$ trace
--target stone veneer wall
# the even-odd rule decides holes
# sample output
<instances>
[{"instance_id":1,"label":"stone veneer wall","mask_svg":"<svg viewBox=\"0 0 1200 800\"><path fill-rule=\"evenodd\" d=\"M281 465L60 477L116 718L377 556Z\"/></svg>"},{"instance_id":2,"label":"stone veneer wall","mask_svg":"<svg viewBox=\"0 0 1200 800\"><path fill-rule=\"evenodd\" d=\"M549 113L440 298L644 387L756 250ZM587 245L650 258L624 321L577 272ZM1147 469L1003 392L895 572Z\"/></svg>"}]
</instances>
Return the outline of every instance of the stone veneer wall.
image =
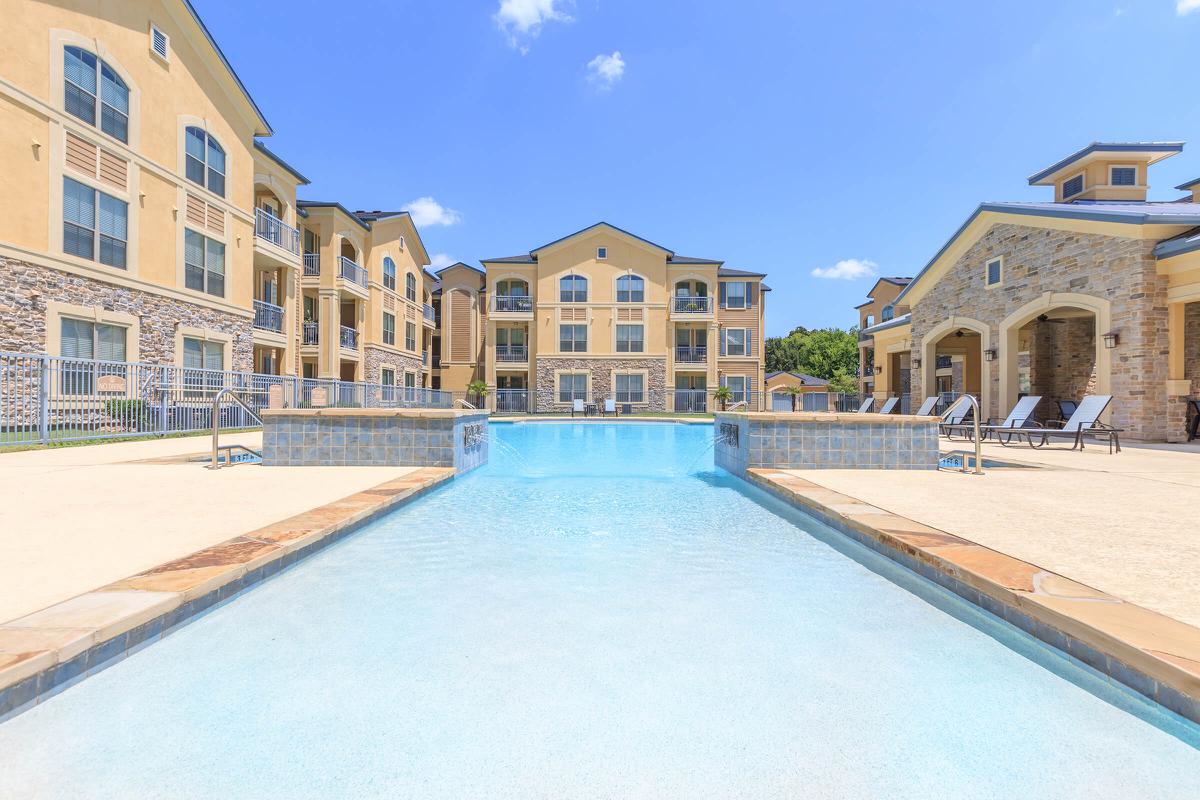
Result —
<instances>
[{"instance_id":1,"label":"stone veneer wall","mask_svg":"<svg viewBox=\"0 0 1200 800\"><path fill-rule=\"evenodd\" d=\"M613 371L647 371L645 390L647 403L635 407L653 410L667 410L666 358L554 358L538 357L536 369L536 396L537 412L555 411L557 397L556 372L563 371L591 372L591 401L598 403L603 399L615 396L615 387L611 385Z\"/></svg>"},{"instance_id":2,"label":"stone veneer wall","mask_svg":"<svg viewBox=\"0 0 1200 800\"><path fill-rule=\"evenodd\" d=\"M1006 223L992 226L912 309L913 346L919 348L925 333L952 316L971 317L990 326L991 346L999 347L999 325L1008 314L1048 292L1069 292L1107 299L1112 306L1112 327L1120 332L1120 343L1111 360L1111 389L1114 396L1113 423L1127 430L1131 439L1160 440L1168 436L1166 384L1167 376L1167 278L1157 275L1153 241L1047 229ZM1010 409L1000 408L999 379L1001 360L985 363L985 380L989 381L991 405L983 415L1004 417ZM1003 285L987 290L983 278L986 259L1005 256ZM924 397L924 381L913 380L914 405Z\"/></svg>"},{"instance_id":3,"label":"stone veneer wall","mask_svg":"<svg viewBox=\"0 0 1200 800\"><path fill-rule=\"evenodd\" d=\"M179 326L203 328L231 336L231 363L225 367L236 371L251 371L253 367L252 319L139 290L123 287L10 258L0 257L0 350L37 353L46 352L47 302L54 301L133 315L140 318L139 361L153 364L176 365L176 331Z\"/></svg>"},{"instance_id":4,"label":"stone veneer wall","mask_svg":"<svg viewBox=\"0 0 1200 800\"><path fill-rule=\"evenodd\" d=\"M1056 321L1050 320L1028 323L1032 330L1030 341L1030 393L1043 395L1042 400L1035 411L1034 418L1040 421L1058 419L1059 411L1055 401L1059 399L1079 398L1096 390L1095 339L1095 323L1092 317Z\"/></svg>"},{"instance_id":5,"label":"stone veneer wall","mask_svg":"<svg viewBox=\"0 0 1200 800\"><path fill-rule=\"evenodd\" d=\"M386 364L393 365L397 370L396 382L398 386L403 386L403 371L407 369L416 373L417 377L416 386L423 387L424 383L423 372L423 365L420 359L387 350L369 346L364 346L365 367L364 372L364 381L371 383L380 383L382 366Z\"/></svg>"}]
</instances>

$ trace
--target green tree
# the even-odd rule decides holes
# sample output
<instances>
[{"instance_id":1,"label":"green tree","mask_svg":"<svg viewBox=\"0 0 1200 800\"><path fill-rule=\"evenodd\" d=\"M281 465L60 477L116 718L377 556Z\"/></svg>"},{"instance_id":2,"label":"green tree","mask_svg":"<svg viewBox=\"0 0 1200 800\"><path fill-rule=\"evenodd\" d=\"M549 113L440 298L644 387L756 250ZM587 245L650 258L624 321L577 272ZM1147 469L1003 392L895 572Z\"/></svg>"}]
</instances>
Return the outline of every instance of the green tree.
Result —
<instances>
[{"instance_id":1,"label":"green tree","mask_svg":"<svg viewBox=\"0 0 1200 800\"><path fill-rule=\"evenodd\" d=\"M476 400L475 406L479 407L483 407L483 400L489 393L487 385L483 380L474 380L467 385L467 392L475 396Z\"/></svg>"},{"instance_id":2,"label":"green tree","mask_svg":"<svg viewBox=\"0 0 1200 800\"><path fill-rule=\"evenodd\" d=\"M810 330L801 326L794 329L788 336L768 338L765 343L765 359L767 372L782 371L803 373L831 381L831 390L852 393L856 391L854 375L858 367L858 353L857 328L846 330L834 328Z\"/></svg>"}]
</instances>

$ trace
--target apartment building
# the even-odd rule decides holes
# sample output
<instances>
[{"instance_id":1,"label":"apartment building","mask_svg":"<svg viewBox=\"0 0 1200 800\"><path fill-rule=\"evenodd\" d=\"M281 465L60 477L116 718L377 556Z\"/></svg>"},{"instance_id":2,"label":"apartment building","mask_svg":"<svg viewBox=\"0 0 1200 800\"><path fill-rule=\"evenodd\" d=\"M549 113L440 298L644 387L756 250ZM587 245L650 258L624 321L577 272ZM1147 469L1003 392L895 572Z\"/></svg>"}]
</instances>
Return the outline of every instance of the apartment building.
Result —
<instances>
[{"instance_id":1,"label":"apartment building","mask_svg":"<svg viewBox=\"0 0 1200 800\"><path fill-rule=\"evenodd\" d=\"M859 317L859 394L864 397L874 393L875 361L874 336L863 332L880 324L892 322L897 315L894 303L899 293L912 279L907 277L881 277L867 293L868 300L856 307ZM901 308L901 316L905 312Z\"/></svg>"},{"instance_id":2,"label":"apartment building","mask_svg":"<svg viewBox=\"0 0 1200 800\"><path fill-rule=\"evenodd\" d=\"M1183 151L1183 142L1095 142L1033 174L1027 182L1050 189L1054 198L1045 202L982 203L915 277L891 301L895 316L862 329L873 359L874 397L908 396L913 406L934 393L973 394L980 400L985 417L1004 417L1020 395L1042 396L1035 417L1051 421L1087 393L1113 396L1107 421L1125 430L1128 438L1151 441L1186 439L1200 386L1200 180L1174 187L1185 194L1164 200L1149 200L1149 175L1154 165Z\"/></svg>"},{"instance_id":3,"label":"apartment building","mask_svg":"<svg viewBox=\"0 0 1200 800\"><path fill-rule=\"evenodd\" d=\"M483 271L460 263L440 271L437 386L462 392L471 380L485 381L492 395L491 404L499 411L566 411L578 400L599 405L606 398L638 410L701 410L710 407L712 391L719 385L732 389L732 401L759 407L764 383L763 326L767 288L760 273L726 268L721 261L683 256L603 221L520 255L481 260Z\"/></svg>"}]
</instances>

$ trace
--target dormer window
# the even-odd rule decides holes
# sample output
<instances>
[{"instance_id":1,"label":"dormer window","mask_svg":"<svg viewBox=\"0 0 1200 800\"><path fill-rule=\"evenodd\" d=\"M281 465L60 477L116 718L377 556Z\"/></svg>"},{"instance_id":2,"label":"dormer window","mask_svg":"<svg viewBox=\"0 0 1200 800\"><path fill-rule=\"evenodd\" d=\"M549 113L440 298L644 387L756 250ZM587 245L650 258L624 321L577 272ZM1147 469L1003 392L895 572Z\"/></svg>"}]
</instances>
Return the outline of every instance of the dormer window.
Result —
<instances>
[{"instance_id":1,"label":"dormer window","mask_svg":"<svg viewBox=\"0 0 1200 800\"><path fill-rule=\"evenodd\" d=\"M598 247L596 256L598 260L603 260L607 259L607 247Z\"/></svg>"},{"instance_id":2,"label":"dormer window","mask_svg":"<svg viewBox=\"0 0 1200 800\"><path fill-rule=\"evenodd\" d=\"M1063 182L1062 187L1062 193L1063 199L1075 196L1083 192L1084 188L1084 175L1081 173Z\"/></svg>"},{"instance_id":3,"label":"dormer window","mask_svg":"<svg viewBox=\"0 0 1200 800\"><path fill-rule=\"evenodd\" d=\"M1114 166L1110 168L1110 185L1115 186L1137 186L1137 171L1135 166Z\"/></svg>"}]
</instances>

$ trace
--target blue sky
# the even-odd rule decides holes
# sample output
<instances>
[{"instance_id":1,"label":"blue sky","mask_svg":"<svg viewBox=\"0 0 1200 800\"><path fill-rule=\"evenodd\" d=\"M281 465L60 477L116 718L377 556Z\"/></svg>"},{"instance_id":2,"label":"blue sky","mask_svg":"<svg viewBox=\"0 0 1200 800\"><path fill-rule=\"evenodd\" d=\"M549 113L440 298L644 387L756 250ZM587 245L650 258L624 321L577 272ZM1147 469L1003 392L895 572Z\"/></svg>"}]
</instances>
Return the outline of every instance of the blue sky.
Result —
<instances>
[{"instance_id":1,"label":"blue sky","mask_svg":"<svg viewBox=\"0 0 1200 800\"><path fill-rule=\"evenodd\" d=\"M768 334L782 334L796 326L849 325L873 278L869 273L852 280L815 276L842 262L870 262L878 275L910 275L918 271L981 200L1049 199L1048 189L1026 186L1026 176L1093 140L1187 140L1200 130L1200 107L1192 97L1200 32L1200 0L1154 0L978 3L800 2L673 0L465 0L338 3L296 0L286 7L258 0L192 0L277 132L268 144L313 180L303 197L339 200L350 208L395 209L417 202L425 244L438 260L467 260L520 253L603 219L684 254L723 259L730 266L769 273ZM1175 199L1174 185L1200 176L1199 142L1151 171L1151 198Z\"/></svg>"}]
</instances>

